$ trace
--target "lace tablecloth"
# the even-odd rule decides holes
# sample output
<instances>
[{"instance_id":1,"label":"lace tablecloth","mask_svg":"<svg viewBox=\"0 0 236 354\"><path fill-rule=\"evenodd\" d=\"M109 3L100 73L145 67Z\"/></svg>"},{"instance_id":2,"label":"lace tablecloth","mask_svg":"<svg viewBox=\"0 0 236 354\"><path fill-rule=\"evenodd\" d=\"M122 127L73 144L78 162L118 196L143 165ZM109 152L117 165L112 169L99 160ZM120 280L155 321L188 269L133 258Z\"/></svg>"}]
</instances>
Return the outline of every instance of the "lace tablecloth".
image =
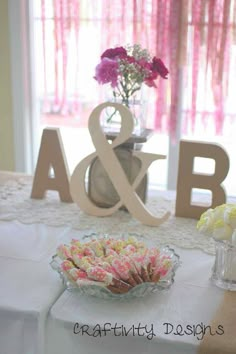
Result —
<instances>
[{"instance_id":1,"label":"lace tablecloth","mask_svg":"<svg viewBox=\"0 0 236 354\"><path fill-rule=\"evenodd\" d=\"M214 254L214 244L212 240L201 234L196 229L196 220L187 218L174 217L175 205L175 193L171 192L163 192L151 191L148 196L147 205L148 209L154 214L158 216L162 215L167 211L171 211L171 215L168 221L157 227L151 227L143 225L128 213L120 210L111 216L102 218L87 215L78 208L76 204L72 203L61 203L57 192L49 191L45 199L41 200L31 199L32 178L26 177L20 177L9 179L0 184L0 220L18 220L19 222L29 224L40 223L52 226L63 226L68 225L73 229L91 233L91 232L122 235L129 233L133 233L141 235L145 238L153 240L158 245L173 245L184 248L199 249L209 254Z\"/></svg>"}]
</instances>

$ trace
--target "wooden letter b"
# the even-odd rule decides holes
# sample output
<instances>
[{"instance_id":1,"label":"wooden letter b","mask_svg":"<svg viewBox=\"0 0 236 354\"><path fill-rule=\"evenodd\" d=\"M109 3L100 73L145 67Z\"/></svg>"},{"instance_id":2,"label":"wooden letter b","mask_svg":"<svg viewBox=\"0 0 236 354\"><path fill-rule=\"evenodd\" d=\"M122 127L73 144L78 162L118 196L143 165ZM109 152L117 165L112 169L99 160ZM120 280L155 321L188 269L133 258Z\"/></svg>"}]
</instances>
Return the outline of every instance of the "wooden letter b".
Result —
<instances>
[{"instance_id":1,"label":"wooden letter b","mask_svg":"<svg viewBox=\"0 0 236 354\"><path fill-rule=\"evenodd\" d=\"M223 148L216 144L187 141L180 141L178 177L177 186L177 192L175 214L180 217L199 218L200 216L210 206L200 206L191 204L191 193L193 188L205 189L212 191L212 203L211 207L213 208L226 202L226 195L224 189L221 185L228 173L229 167L229 159L227 154ZM193 170L195 157L201 157L215 159L215 171L213 175L206 174L194 173Z\"/></svg>"}]
</instances>

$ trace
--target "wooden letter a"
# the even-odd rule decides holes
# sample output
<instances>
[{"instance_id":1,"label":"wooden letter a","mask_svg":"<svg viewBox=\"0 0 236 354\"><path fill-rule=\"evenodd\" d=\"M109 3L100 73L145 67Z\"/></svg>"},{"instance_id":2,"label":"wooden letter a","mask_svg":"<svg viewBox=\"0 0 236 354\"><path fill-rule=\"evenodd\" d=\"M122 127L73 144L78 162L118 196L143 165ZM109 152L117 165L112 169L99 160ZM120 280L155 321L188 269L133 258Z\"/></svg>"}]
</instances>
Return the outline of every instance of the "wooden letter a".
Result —
<instances>
[{"instance_id":1,"label":"wooden letter a","mask_svg":"<svg viewBox=\"0 0 236 354\"><path fill-rule=\"evenodd\" d=\"M47 190L53 190L58 191L61 201L66 202L73 202L69 190L69 176L68 169L63 146L59 129L52 128L48 128L43 130L43 131L37 164L35 173L31 195L31 198L40 199L44 198L45 194ZM49 176L50 168L53 168L55 177L53 178Z\"/></svg>"}]
</instances>

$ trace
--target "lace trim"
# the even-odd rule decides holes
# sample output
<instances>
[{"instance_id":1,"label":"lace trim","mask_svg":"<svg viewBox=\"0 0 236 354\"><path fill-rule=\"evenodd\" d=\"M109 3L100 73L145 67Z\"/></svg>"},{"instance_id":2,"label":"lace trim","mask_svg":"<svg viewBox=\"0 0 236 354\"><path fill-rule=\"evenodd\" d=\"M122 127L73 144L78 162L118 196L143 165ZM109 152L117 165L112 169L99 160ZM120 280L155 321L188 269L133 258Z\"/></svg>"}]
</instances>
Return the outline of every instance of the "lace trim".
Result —
<instances>
[{"instance_id":1,"label":"lace trim","mask_svg":"<svg viewBox=\"0 0 236 354\"><path fill-rule=\"evenodd\" d=\"M214 254L214 241L199 233L196 229L196 219L180 218L174 216L175 206L175 194L168 192L157 192L148 197L147 207L154 215L161 216L167 211L171 211L171 217L159 227L151 227L143 225L132 217L129 213L120 210L111 216L102 218L87 215L83 212L73 203L62 203L59 199L58 192L48 191L45 199L41 200L30 199L32 185L32 181L26 178L21 178L9 181L4 185L0 186L0 220L17 220L22 223L28 224L41 223L52 226L63 226L68 225L74 229L99 233L114 234L114 229L116 234L123 235L129 233L142 234L144 238L151 239L159 246L166 245L174 245L182 248L193 249L199 249L209 254Z\"/></svg>"}]
</instances>

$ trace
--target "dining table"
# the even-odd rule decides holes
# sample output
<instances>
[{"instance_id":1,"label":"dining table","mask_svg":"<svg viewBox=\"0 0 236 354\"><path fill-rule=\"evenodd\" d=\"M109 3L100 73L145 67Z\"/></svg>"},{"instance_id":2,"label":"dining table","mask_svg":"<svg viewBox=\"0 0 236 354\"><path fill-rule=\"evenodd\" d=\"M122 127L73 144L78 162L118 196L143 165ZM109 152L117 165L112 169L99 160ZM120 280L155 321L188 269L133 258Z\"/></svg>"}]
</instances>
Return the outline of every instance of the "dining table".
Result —
<instances>
[{"instance_id":1,"label":"dining table","mask_svg":"<svg viewBox=\"0 0 236 354\"><path fill-rule=\"evenodd\" d=\"M124 210L119 210L111 216L102 218L85 214L75 203L62 203L56 191L48 191L43 199L31 199L33 177L23 174L0 171L0 178L0 354L92 354L96 353L107 354L135 353L162 354L210 354L236 354L236 292L225 290L215 286L210 279L215 258L214 240L199 233L196 227L197 219L175 217L175 204L176 192L161 190L149 187L146 206L157 216L169 210L172 216L164 223L157 227L143 225ZM139 298L119 299L105 299L86 295L78 291L68 291L58 274L49 266L59 244L68 244L72 239L87 240L97 235L117 237L132 235L161 248L167 245L180 257L180 264L176 271L174 282L169 289L155 292ZM203 194L194 198L209 205L209 197ZM235 197L228 197L228 201L235 202Z\"/></svg>"}]
</instances>

